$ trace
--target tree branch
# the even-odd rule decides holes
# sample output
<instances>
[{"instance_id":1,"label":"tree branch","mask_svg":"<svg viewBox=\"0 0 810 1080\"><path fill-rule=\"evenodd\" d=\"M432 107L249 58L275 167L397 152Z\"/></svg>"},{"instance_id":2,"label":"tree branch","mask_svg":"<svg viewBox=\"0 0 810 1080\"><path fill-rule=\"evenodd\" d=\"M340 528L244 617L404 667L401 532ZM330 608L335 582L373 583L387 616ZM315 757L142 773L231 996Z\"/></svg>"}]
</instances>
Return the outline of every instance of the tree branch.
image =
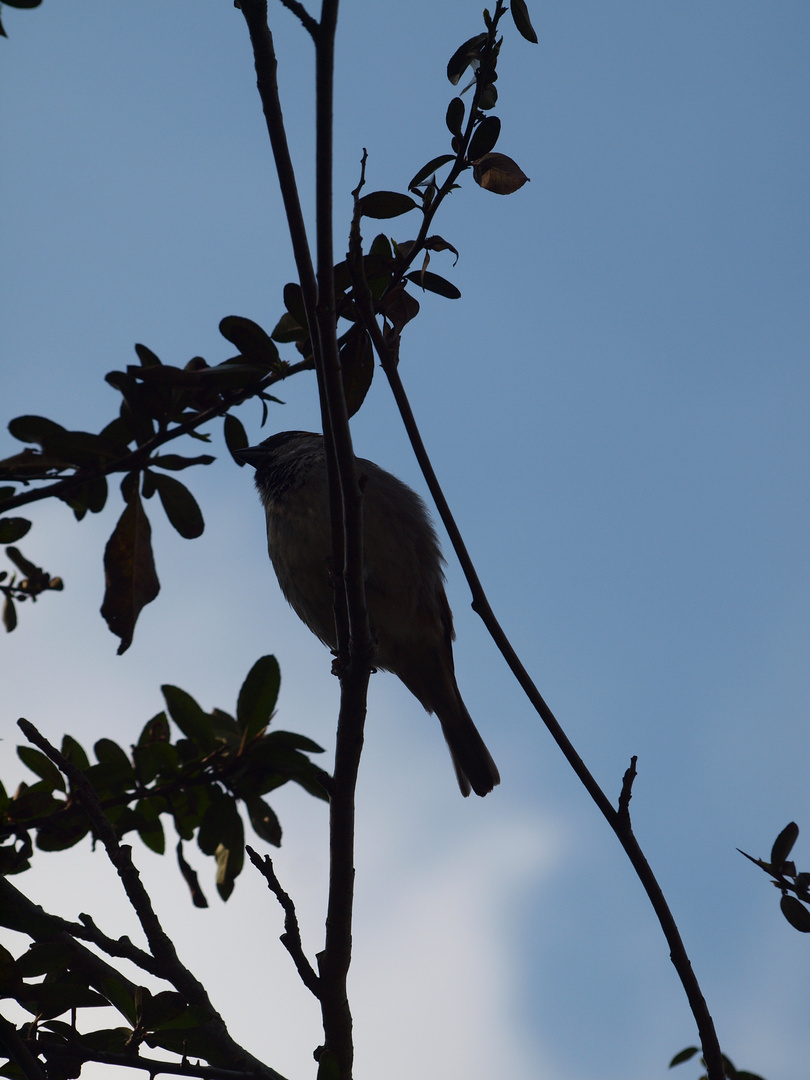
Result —
<instances>
[{"instance_id":1,"label":"tree branch","mask_svg":"<svg viewBox=\"0 0 810 1080\"><path fill-rule=\"evenodd\" d=\"M246 844L245 848L253 864L262 875L285 913L285 933L281 935L280 940L289 953L304 984L316 997L320 998L321 990L318 977L303 950L300 934L300 930L294 904L291 898L281 885L275 872L271 857L267 855L263 860L251 846Z\"/></svg>"}]
</instances>

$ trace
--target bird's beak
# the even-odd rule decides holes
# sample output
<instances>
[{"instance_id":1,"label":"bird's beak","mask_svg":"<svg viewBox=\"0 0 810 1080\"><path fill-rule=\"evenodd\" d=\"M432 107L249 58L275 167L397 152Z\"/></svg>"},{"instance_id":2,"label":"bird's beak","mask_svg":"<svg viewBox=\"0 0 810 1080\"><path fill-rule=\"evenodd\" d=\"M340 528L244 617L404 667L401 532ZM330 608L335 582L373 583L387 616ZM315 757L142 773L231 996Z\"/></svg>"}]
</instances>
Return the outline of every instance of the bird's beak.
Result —
<instances>
[{"instance_id":1,"label":"bird's beak","mask_svg":"<svg viewBox=\"0 0 810 1080\"><path fill-rule=\"evenodd\" d=\"M252 446L233 451L235 457L256 468L265 460L267 452L262 446Z\"/></svg>"}]
</instances>

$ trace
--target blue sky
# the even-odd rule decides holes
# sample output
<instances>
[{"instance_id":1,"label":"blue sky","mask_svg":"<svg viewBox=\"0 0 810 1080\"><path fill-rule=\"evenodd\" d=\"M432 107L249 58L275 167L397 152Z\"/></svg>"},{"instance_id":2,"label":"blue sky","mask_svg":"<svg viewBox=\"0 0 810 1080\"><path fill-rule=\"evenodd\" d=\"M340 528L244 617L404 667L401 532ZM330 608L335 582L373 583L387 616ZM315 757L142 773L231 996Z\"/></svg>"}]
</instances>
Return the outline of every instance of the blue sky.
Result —
<instances>
[{"instance_id":1,"label":"blue sky","mask_svg":"<svg viewBox=\"0 0 810 1080\"><path fill-rule=\"evenodd\" d=\"M809 946L782 919L768 881L734 850L763 855L789 819L802 826L796 862L810 868L808 596L808 57L810 10L803 2L535 3L530 8L541 43L531 47L508 26L499 75L500 149L518 160L532 181L510 199L482 192L466 177L435 225L461 255L436 254L431 266L459 284L461 300L421 297L422 315L404 333L402 370L425 440L497 614L562 724L611 798L633 753L640 757L632 808L636 830L679 922L728 1056L771 1080L804 1080L810 1040ZM486 800L460 800L437 726L391 676L374 677L360 799L356 949L352 980L360 1079L374 1075L562 1080L648 1080L696 1036L655 920L618 846L518 691L471 610L462 576L450 560L447 586L457 625L456 665L463 694L502 771L502 786ZM199 353L215 364L231 353L216 327L225 314L247 315L271 329L293 270L242 18L227 0L45 3L32 13L3 7L0 228L4 413L42 413L70 427L99 430L117 406L103 373L134 361L137 340L173 364ZM274 651L283 667L278 725L328 741L337 694L327 655L282 601L268 564L252 478L228 459L215 428L217 464L187 477L207 516L204 537L184 542L152 511L161 597L142 614L132 649L120 659L100 616L103 547L121 507L114 497L101 517L77 525L65 506L40 506L22 550L65 579L65 591L22 610L20 628L4 640L2 778L17 781L14 720L24 714L56 739L66 729L90 745L102 733L127 744L161 706L160 683L181 685L207 707L232 708L241 679L258 655ZM446 149L447 58L480 24L478 4L355 5L341 9L336 108L336 251L343 251L362 147L369 148L369 187L401 189L423 163ZM245 871L229 904L193 911L172 863L138 854L185 959L208 980L237 1037L288 1077L311 1076L318 1017L276 940L283 922L258 881ZM285 791L275 804L286 832L277 870L299 906L310 953L320 948L326 846L324 809ZM307 212L312 208L312 59L308 41L288 11L271 7L288 128ZM30 887L68 916L99 907L108 933L133 932L100 854L38 859ZM353 424L357 449L424 491L381 376ZM266 431L317 425L313 378L285 385ZM251 436L260 437L258 408L241 410ZM386 232L406 240L414 224L400 218Z\"/></svg>"}]
</instances>

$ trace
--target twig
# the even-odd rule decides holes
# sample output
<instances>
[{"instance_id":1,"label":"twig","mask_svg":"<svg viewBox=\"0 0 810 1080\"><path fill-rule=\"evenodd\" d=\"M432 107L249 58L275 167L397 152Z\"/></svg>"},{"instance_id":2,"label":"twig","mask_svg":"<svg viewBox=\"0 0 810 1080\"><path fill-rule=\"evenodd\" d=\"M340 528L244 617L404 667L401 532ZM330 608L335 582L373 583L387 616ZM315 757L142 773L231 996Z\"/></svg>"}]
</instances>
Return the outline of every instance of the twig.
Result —
<instances>
[{"instance_id":1,"label":"twig","mask_svg":"<svg viewBox=\"0 0 810 1080\"><path fill-rule=\"evenodd\" d=\"M637 774L636 768L637 760L637 756L631 756L631 764L624 774L621 792L618 803L618 818L623 829L631 830L631 823L629 811L629 805L632 795L632 787Z\"/></svg>"},{"instance_id":2,"label":"twig","mask_svg":"<svg viewBox=\"0 0 810 1080\"><path fill-rule=\"evenodd\" d=\"M310 34L315 39L319 29L319 23L309 13L303 5L297 0L281 0L282 5L298 17L304 27Z\"/></svg>"},{"instance_id":3,"label":"twig","mask_svg":"<svg viewBox=\"0 0 810 1080\"><path fill-rule=\"evenodd\" d=\"M303 950L300 934L300 930L294 904L291 898L281 885L275 872L272 860L268 854L263 860L249 844L244 846L252 862L262 875L285 913L285 933L281 935L280 940L290 955L303 982L315 997L320 998L321 989L319 979Z\"/></svg>"}]
</instances>

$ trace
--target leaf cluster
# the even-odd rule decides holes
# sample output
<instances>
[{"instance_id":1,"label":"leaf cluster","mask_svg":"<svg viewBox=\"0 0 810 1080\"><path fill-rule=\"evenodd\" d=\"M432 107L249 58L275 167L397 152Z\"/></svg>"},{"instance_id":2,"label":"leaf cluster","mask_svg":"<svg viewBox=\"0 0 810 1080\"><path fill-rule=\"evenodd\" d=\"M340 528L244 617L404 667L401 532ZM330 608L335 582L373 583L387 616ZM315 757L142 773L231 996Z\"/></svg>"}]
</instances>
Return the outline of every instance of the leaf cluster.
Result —
<instances>
[{"instance_id":1,"label":"leaf cluster","mask_svg":"<svg viewBox=\"0 0 810 1080\"><path fill-rule=\"evenodd\" d=\"M111 630L120 638L119 653L129 648L140 611L159 594L159 586L151 543L151 527L143 502L156 494L170 523L181 536L190 540L202 534L205 525L200 507L188 487L173 475L190 467L208 465L216 459L210 454L184 455L160 452L165 444L183 435L207 443L211 436L198 430L217 416L224 416L224 438L231 453L249 443L242 423L229 411L252 397L261 401L265 422L268 402L277 400L266 389L290 373L290 365L282 361L275 344L261 327L247 318L229 315L220 322L220 331L240 352L214 367L199 356L193 358L182 368L163 363L152 350L140 343L134 347L140 363L106 374L106 382L121 395L118 415L97 433L69 430L47 417L28 415L15 418L7 425L11 435L28 446L0 462L0 513L52 496L68 504L79 522L89 513L101 513L108 500L108 476L123 474L120 487L125 506L104 553L106 588L102 612ZM0 590L5 596L4 623L9 632L17 626L16 602L35 597L46 589L62 589L62 581L37 568L15 548L9 547L6 554L27 576L21 581L0 572ZM20 516L1 516L0 543L13 544L29 532L32 522Z\"/></svg>"},{"instance_id":2,"label":"leaf cluster","mask_svg":"<svg viewBox=\"0 0 810 1080\"><path fill-rule=\"evenodd\" d=\"M148 721L129 753L109 737L95 742L93 764L82 746L69 734L62 739L61 754L84 773L118 838L134 831L153 852L164 854L166 847L164 819L171 819L178 837L177 860L196 906L208 906L196 876L183 855L183 843L196 837L198 849L216 861L216 885L221 898L228 900L244 862L244 824L239 810L241 804L256 835L276 847L281 844L282 826L265 796L291 780L319 799L328 799L329 776L308 757L323 750L309 738L286 731L267 731L275 709L281 679L275 657L264 656L254 664L240 689L235 717L217 708L207 713L185 690L165 684L162 689L167 709ZM35 845L42 851L66 850L94 831L81 798L71 790L60 770L42 751L30 746L19 746L18 757L39 778L33 783L21 783L12 796L0 785L0 874L17 874L29 868ZM172 741L169 717L181 733Z\"/></svg>"},{"instance_id":3,"label":"leaf cluster","mask_svg":"<svg viewBox=\"0 0 810 1080\"><path fill-rule=\"evenodd\" d=\"M104 963L101 970L86 949L63 936L63 941L35 941L16 959L9 950L0 945L0 996L15 1001L34 1018L22 1024L12 1037L17 1045L2 1047L10 1032L0 1042L7 1064L0 1068L0 1075L18 1080L28 1075L15 1061L21 1056L12 1052L21 1045L32 1057L44 1059L48 1080L70 1080L79 1076L85 1062L99 1061L126 1067L137 1064L142 1046L165 1050L185 1057L193 1056L220 1068L233 1063L211 1030L211 1017L205 1009L187 1003L183 995L171 989L153 993L145 986L136 985ZM113 1006L127 1023L80 1032L77 1025L77 1015L86 1016L85 1010ZM57 1018L70 1013L71 1023ZM199 1068L188 1070L192 1076Z\"/></svg>"},{"instance_id":4,"label":"leaf cluster","mask_svg":"<svg viewBox=\"0 0 810 1080\"><path fill-rule=\"evenodd\" d=\"M784 916L793 928L803 933L810 933L810 872L797 872L795 863L788 858L799 835L799 826L791 821L779 834L774 842L769 860L757 859L742 851L739 852L771 876L773 885L781 891L780 908Z\"/></svg>"}]
</instances>

